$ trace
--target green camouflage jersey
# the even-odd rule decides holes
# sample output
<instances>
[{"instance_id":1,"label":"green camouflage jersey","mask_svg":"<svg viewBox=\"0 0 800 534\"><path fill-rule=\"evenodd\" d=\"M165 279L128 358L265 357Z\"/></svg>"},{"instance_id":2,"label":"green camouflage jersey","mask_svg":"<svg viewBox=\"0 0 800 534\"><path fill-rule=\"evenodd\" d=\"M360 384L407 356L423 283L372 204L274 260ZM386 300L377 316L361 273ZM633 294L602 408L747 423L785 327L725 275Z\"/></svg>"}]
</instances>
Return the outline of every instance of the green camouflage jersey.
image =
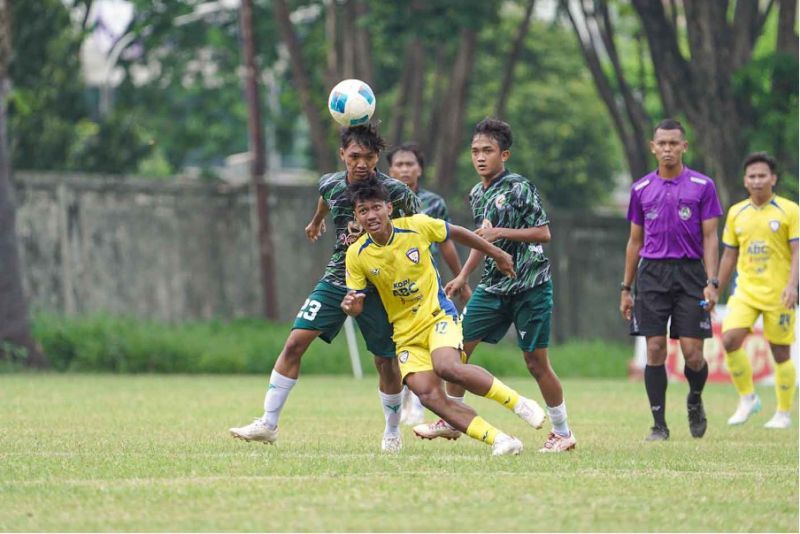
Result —
<instances>
[{"instance_id":1,"label":"green camouflage jersey","mask_svg":"<svg viewBox=\"0 0 800 534\"><path fill-rule=\"evenodd\" d=\"M550 222L543 208L540 196L535 186L520 175L506 171L485 188L479 182L470 192L469 199L476 227L486 226L520 229L542 226ZM516 279L509 278L499 271L494 260L487 257L484 263L484 269L480 284L489 293L502 295L515 294L537 286L551 279L550 263L540 243L529 243L501 239L494 242L495 245L507 252L512 256L516 273Z\"/></svg>"},{"instance_id":2,"label":"green camouflage jersey","mask_svg":"<svg viewBox=\"0 0 800 534\"><path fill-rule=\"evenodd\" d=\"M449 217L446 204L442 197L419 186L416 192L421 205L421 212L433 218L449 221ZM430 251L438 266L439 258L439 243L432 243L430 247Z\"/></svg>"},{"instance_id":3,"label":"green camouflage jersey","mask_svg":"<svg viewBox=\"0 0 800 534\"><path fill-rule=\"evenodd\" d=\"M326 267L322 280L337 286L346 287L345 276L345 257L348 246L354 242L363 234L363 230L354 218L354 208L347 191L346 171L322 175L319 184L319 192L324 201L330 209L336 234L336 240L333 253ZM405 184L386 175L378 172L377 176L387 189L393 206L392 218L402 217L411 215L421 212L418 198Z\"/></svg>"}]
</instances>

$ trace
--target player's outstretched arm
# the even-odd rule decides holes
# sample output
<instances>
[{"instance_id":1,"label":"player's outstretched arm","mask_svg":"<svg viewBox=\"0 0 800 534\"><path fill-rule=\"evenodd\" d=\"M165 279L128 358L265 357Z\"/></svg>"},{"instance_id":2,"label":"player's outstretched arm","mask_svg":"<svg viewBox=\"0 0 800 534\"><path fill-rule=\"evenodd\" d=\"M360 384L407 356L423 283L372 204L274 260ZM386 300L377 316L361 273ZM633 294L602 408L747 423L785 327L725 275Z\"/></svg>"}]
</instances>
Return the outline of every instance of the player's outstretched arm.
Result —
<instances>
[{"instance_id":1,"label":"player's outstretched arm","mask_svg":"<svg viewBox=\"0 0 800 534\"><path fill-rule=\"evenodd\" d=\"M362 293L352 290L348 291L340 305L341 309L348 315L352 317L356 317L362 313L364 300L366 295Z\"/></svg>"},{"instance_id":2,"label":"player's outstretched arm","mask_svg":"<svg viewBox=\"0 0 800 534\"><path fill-rule=\"evenodd\" d=\"M480 236L463 227L456 225L449 225L449 237L461 244L469 247L491 257L496 261L498 269L509 277L514 278L516 275L514 271L513 260L509 254L489 242ZM468 263L473 259L471 254ZM462 269L462 274L465 270L466 269Z\"/></svg>"},{"instance_id":3,"label":"player's outstretched arm","mask_svg":"<svg viewBox=\"0 0 800 534\"><path fill-rule=\"evenodd\" d=\"M324 219L331 210L320 195L315 212L305 230L306 236L310 241L315 242L326 230L325 222Z\"/></svg>"},{"instance_id":4,"label":"player's outstretched arm","mask_svg":"<svg viewBox=\"0 0 800 534\"><path fill-rule=\"evenodd\" d=\"M471 249L467 260L461 269L451 281L446 284L445 288L445 292L449 299L455 295L461 293L463 296L463 290L468 287L468 279L470 275L484 258L484 254L475 249Z\"/></svg>"},{"instance_id":5,"label":"player's outstretched arm","mask_svg":"<svg viewBox=\"0 0 800 534\"><path fill-rule=\"evenodd\" d=\"M490 242L494 242L501 239L531 243L548 243L551 239L551 235L549 229L549 224L536 227L524 228L486 227L478 228L475 233Z\"/></svg>"}]
</instances>

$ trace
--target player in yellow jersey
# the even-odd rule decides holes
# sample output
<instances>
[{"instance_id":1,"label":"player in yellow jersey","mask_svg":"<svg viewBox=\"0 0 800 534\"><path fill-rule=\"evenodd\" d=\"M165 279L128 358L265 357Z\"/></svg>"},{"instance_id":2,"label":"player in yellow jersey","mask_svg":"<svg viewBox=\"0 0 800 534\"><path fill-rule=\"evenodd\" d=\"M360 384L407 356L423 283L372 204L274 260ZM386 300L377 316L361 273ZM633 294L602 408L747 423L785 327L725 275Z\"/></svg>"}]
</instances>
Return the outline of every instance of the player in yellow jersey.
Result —
<instances>
[{"instance_id":1,"label":"player in yellow jersey","mask_svg":"<svg viewBox=\"0 0 800 534\"><path fill-rule=\"evenodd\" d=\"M533 400L524 398L480 367L462 362L462 333L457 310L446 295L429 250L432 243L441 243L449 238L486 254L496 261L500 271L509 276L515 276L511 256L465 228L420 214L390 220L392 207L386 190L377 180L369 179L351 183L348 187L354 207L355 219L367 232L348 248L346 259L346 278L348 290L341 307L348 315L357 316L361 312L367 285L374 284L393 327L400 371L404 382L421 400L424 405L460 431L492 446L492 455L519 454L523 442L498 430L482 418L469 406L454 401L445 395L441 379L461 385L473 393L494 400L509 409L535 428L541 428L545 418L544 410Z\"/></svg>"},{"instance_id":2,"label":"player in yellow jersey","mask_svg":"<svg viewBox=\"0 0 800 534\"><path fill-rule=\"evenodd\" d=\"M764 333L770 345L775 363L775 384L777 399L777 412L764 426L768 428L789 428L791 424L791 411L796 384L796 371L790 355L790 347L795 337L795 309L798 299L798 204L774 194L773 189L777 181L775 160L764 152L755 152L746 158L744 164L744 185L749 193L749 198L732 206L728 212L723 237L724 250L719 271L720 288L726 287L735 266L737 272L736 285L728 302L728 314L723 321L723 343L726 355L726 361L733 382L740 396L738 408L728 421L730 425L743 424L753 414L761 410L761 402L754 390L751 365L742 347L744 339L759 315L763 315Z\"/></svg>"}]
</instances>

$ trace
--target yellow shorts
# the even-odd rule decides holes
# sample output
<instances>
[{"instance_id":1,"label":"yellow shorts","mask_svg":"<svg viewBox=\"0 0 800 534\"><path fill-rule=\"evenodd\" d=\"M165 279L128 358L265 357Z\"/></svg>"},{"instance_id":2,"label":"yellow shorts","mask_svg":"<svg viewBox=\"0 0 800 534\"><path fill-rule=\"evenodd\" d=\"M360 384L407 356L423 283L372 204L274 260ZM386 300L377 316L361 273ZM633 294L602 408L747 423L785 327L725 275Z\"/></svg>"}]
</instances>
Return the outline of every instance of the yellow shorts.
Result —
<instances>
[{"instance_id":1,"label":"yellow shorts","mask_svg":"<svg viewBox=\"0 0 800 534\"><path fill-rule=\"evenodd\" d=\"M432 371L433 367L431 353L438 348L451 347L461 352L462 361L465 361L465 355L462 350L463 346L462 328L460 322L450 316L446 316L435 322L430 328L428 332L402 345L397 347L397 357L403 381L408 374L417 372Z\"/></svg>"},{"instance_id":2,"label":"yellow shorts","mask_svg":"<svg viewBox=\"0 0 800 534\"><path fill-rule=\"evenodd\" d=\"M728 313L723 321L722 328L723 332L734 329L746 328L750 330L760 314L763 314L764 335L769 342L776 345L791 345L795 338L795 309L761 310L753 307L739 299L734 295L727 301Z\"/></svg>"}]
</instances>

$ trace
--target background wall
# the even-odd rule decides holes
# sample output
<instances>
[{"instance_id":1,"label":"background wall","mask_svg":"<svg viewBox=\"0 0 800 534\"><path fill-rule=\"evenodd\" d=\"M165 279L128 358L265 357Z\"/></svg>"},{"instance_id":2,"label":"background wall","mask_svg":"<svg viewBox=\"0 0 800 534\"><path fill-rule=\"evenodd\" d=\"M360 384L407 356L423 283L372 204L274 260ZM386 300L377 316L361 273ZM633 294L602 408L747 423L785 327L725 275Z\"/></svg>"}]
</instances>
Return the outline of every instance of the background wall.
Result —
<instances>
[{"instance_id":1,"label":"background wall","mask_svg":"<svg viewBox=\"0 0 800 534\"><path fill-rule=\"evenodd\" d=\"M227 318L258 314L261 309L253 205L248 187L234 188L194 181L185 183L122 178L18 172L15 178L18 211L17 220L25 287L34 309L70 314L97 312L155 318L172 322L194 319ZM624 219L577 213L551 213L553 241L546 248L553 262L556 301L552 336L557 342L573 338L627 340L627 331L617 312L620 280L628 226ZM270 211L275 257L277 298L280 320L291 320L320 275L333 247L332 229L318 243L310 244L302 232L313 212L317 196L315 185L272 185ZM454 222L470 226L466 205L451 205ZM450 279L446 267L442 277Z\"/></svg>"}]
</instances>

